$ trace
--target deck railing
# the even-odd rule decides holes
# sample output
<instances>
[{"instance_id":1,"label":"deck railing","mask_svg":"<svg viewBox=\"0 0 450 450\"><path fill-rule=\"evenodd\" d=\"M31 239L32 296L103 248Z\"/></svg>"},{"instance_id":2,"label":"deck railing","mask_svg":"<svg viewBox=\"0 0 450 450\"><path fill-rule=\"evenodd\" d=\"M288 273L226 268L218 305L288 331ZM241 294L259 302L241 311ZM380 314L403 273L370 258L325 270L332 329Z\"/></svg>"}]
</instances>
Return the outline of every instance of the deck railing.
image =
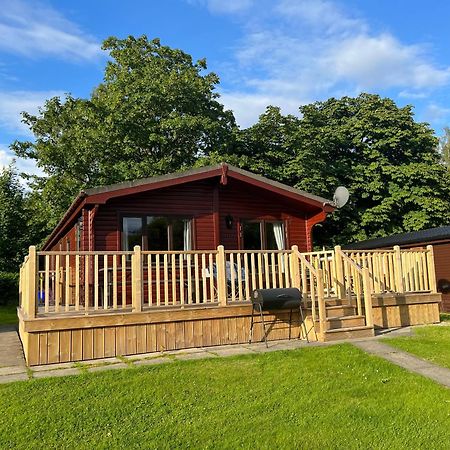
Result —
<instances>
[{"instance_id":1,"label":"deck railing","mask_svg":"<svg viewBox=\"0 0 450 450\"><path fill-rule=\"evenodd\" d=\"M397 246L390 250L354 251L343 251L346 255L360 266L369 269L372 290L376 294L391 292L394 293L417 292L436 292L436 282L433 252L433 247L430 245L425 248L407 249L402 250Z\"/></svg>"},{"instance_id":2,"label":"deck railing","mask_svg":"<svg viewBox=\"0 0 450 450\"><path fill-rule=\"evenodd\" d=\"M214 305L224 306L249 302L254 289L296 287L302 291L306 308L310 308L314 318L320 320L325 313L324 298L337 298L355 301L359 312L370 309L369 298L373 294L423 292L437 292L432 247L401 251L397 246L392 250L362 251L346 251L337 246L334 250L300 253L295 245L290 250L272 251L225 250L223 246L207 251L168 251L158 252L142 251L138 245L130 252L69 252L38 251L32 246L20 269L20 305L27 318L57 314L93 314L110 311L125 312L147 311L162 308L178 308Z\"/></svg>"}]
</instances>

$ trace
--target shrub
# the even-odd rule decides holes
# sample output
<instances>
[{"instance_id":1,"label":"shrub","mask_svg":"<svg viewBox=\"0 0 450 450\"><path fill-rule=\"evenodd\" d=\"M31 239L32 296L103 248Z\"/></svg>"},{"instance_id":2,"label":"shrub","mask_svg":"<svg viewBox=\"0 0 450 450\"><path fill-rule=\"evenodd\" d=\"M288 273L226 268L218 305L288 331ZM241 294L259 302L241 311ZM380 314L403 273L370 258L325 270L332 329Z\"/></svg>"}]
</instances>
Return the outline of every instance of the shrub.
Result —
<instances>
[{"instance_id":1,"label":"shrub","mask_svg":"<svg viewBox=\"0 0 450 450\"><path fill-rule=\"evenodd\" d=\"M0 272L0 305L4 305L18 301L18 290L19 274L10 272Z\"/></svg>"}]
</instances>

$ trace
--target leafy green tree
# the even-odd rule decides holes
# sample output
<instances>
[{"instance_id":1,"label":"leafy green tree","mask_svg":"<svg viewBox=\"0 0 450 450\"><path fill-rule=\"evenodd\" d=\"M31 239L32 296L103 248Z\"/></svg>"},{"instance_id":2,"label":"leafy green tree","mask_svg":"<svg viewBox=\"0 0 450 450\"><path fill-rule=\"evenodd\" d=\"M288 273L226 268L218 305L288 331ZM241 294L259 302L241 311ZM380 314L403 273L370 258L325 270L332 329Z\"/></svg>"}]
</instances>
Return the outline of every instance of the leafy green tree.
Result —
<instances>
[{"instance_id":1,"label":"leafy green tree","mask_svg":"<svg viewBox=\"0 0 450 450\"><path fill-rule=\"evenodd\" d=\"M439 144L438 148L441 154L441 155L443 162L450 171L450 128L445 126L444 130L444 134L439 140Z\"/></svg>"},{"instance_id":2,"label":"leafy green tree","mask_svg":"<svg viewBox=\"0 0 450 450\"><path fill-rule=\"evenodd\" d=\"M161 45L158 39L148 40L146 36L135 38L131 36L123 40L112 37L104 42L103 49L109 52L111 58L107 63L103 82L94 91L90 99L75 98L69 95L63 99L56 97L47 101L37 116L25 113L23 119L35 136L34 142L16 142L11 146L18 156L35 160L46 176L34 179L35 202L46 217L48 231L54 226L79 190L88 187L160 174L191 167L200 156L207 156L212 149L223 151L230 143L235 125L232 113L223 109L215 89L220 79L213 73L205 73L207 68L205 60L193 62L192 57L182 51Z\"/></svg>"},{"instance_id":3,"label":"leafy green tree","mask_svg":"<svg viewBox=\"0 0 450 450\"><path fill-rule=\"evenodd\" d=\"M2 169L0 172L0 272L16 272L25 255L29 239L29 217L23 185L21 185L15 167L11 166Z\"/></svg>"},{"instance_id":4,"label":"leafy green tree","mask_svg":"<svg viewBox=\"0 0 450 450\"><path fill-rule=\"evenodd\" d=\"M233 161L240 166L330 199L337 185L347 185L351 194L351 200L348 205L328 218L325 224L316 226L315 242L320 245L342 244L404 231L412 231L447 224L450 218L450 177L441 161L433 131L427 124L415 122L411 105L400 108L390 99L368 94L362 94L355 98L346 97L319 102L300 107L301 118L283 116L278 108L269 107L256 125L238 133L237 146L231 150Z\"/></svg>"}]
</instances>

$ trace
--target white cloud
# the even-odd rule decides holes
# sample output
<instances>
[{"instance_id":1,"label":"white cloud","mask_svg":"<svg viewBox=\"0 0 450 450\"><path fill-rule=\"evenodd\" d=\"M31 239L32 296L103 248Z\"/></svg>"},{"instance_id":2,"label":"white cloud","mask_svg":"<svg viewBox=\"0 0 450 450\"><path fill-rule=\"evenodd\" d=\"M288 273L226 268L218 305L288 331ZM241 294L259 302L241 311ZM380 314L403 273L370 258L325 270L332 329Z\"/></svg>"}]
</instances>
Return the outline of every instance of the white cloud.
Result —
<instances>
[{"instance_id":1,"label":"white cloud","mask_svg":"<svg viewBox=\"0 0 450 450\"><path fill-rule=\"evenodd\" d=\"M263 113L268 105L272 104L280 107L284 114L298 114L298 108L299 104L296 99L292 99L282 96L277 97L261 94L256 94L234 91L236 92L221 92L221 102L225 105L226 109L229 109L233 111L237 121L241 127L248 127L254 124L259 115Z\"/></svg>"},{"instance_id":2,"label":"white cloud","mask_svg":"<svg viewBox=\"0 0 450 450\"><path fill-rule=\"evenodd\" d=\"M72 60L91 60L99 57L102 53L100 45L95 38L85 33L73 23L65 18L54 9L41 3L30 3L20 0L13 2L4 0L0 0L0 50L22 55L33 58L50 55Z\"/></svg>"},{"instance_id":3,"label":"white cloud","mask_svg":"<svg viewBox=\"0 0 450 450\"><path fill-rule=\"evenodd\" d=\"M25 124L21 123L21 112L25 111L31 114L37 114L39 107L44 105L45 101L51 97L65 95L59 91L24 91L2 92L0 90L0 126L9 132L15 133L20 136L31 137L31 132Z\"/></svg>"},{"instance_id":4,"label":"white cloud","mask_svg":"<svg viewBox=\"0 0 450 450\"><path fill-rule=\"evenodd\" d=\"M448 125L448 119L450 115L450 108L440 106L435 103L429 103L426 107L423 113L423 120L427 122L432 122L442 125L440 126Z\"/></svg>"},{"instance_id":5,"label":"white cloud","mask_svg":"<svg viewBox=\"0 0 450 450\"><path fill-rule=\"evenodd\" d=\"M323 100L331 96L356 95L362 91L376 92L397 91L414 99L450 83L450 68L437 66L429 53L430 48L422 43L405 44L388 31L376 32L364 18L339 6L338 2L327 0L282 0L270 1L262 0L235 13L242 26L243 37L234 45L234 60L235 70L222 74L222 82L226 87L223 99L226 104L232 105L240 125L246 125L257 120L267 104L281 105L285 112L292 112L294 104L298 106L306 101Z\"/></svg>"},{"instance_id":6,"label":"white cloud","mask_svg":"<svg viewBox=\"0 0 450 450\"><path fill-rule=\"evenodd\" d=\"M255 0L188 0L189 3L194 4L199 4L207 7L209 11L215 14L234 14L243 12L251 8L255 4Z\"/></svg>"},{"instance_id":7,"label":"white cloud","mask_svg":"<svg viewBox=\"0 0 450 450\"><path fill-rule=\"evenodd\" d=\"M417 45L403 45L391 35L387 34L372 36L363 34L348 38L331 46L325 58L325 64L333 70L337 80L345 80L353 82L365 89L371 89L391 87L406 87L415 89L437 87L447 84L450 78L450 70L437 68L427 61L421 46Z\"/></svg>"}]
</instances>

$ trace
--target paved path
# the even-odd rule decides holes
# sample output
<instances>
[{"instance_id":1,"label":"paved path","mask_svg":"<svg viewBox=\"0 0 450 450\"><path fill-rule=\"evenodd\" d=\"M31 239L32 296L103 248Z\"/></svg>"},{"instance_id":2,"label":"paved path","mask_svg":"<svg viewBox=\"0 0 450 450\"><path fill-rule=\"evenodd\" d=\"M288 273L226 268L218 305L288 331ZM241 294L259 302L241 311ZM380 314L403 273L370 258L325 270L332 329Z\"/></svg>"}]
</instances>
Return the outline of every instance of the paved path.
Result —
<instances>
[{"instance_id":1,"label":"paved path","mask_svg":"<svg viewBox=\"0 0 450 450\"><path fill-rule=\"evenodd\" d=\"M22 356L18 361L9 359L17 350L16 343L10 334L7 339L0 334L0 347L6 351L0 351L0 384L34 378L56 377L72 375L79 375L83 373L126 368L136 366L151 365L167 363L171 363L177 360L193 360L211 358L226 357L245 354L253 354L292 349L308 346L320 346L325 344L315 343L308 344L304 341L292 340L270 342L267 349L264 343L229 345L201 348L196 348L118 357L99 359L74 363L73 362L36 366L26 369ZM16 364L2 367L1 360L14 362ZM7 340L12 347L8 347Z\"/></svg>"},{"instance_id":2,"label":"paved path","mask_svg":"<svg viewBox=\"0 0 450 450\"><path fill-rule=\"evenodd\" d=\"M3 382L15 381L28 379L27 370L24 359L21 343L15 326L11 325L12 326L0 326L0 383Z\"/></svg>"},{"instance_id":3,"label":"paved path","mask_svg":"<svg viewBox=\"0 0 450 450\"><path fill-rule=\"evenodd\" d=\"M367 352L383 358L388 361L404 368L410 371L431 379L445 386L450 388L450 369L442 367L403 351L397 349L383 343L379 340L373 339L374 340L358 341L351 342L353 345Z\"/></svg>"}]
</instances>

